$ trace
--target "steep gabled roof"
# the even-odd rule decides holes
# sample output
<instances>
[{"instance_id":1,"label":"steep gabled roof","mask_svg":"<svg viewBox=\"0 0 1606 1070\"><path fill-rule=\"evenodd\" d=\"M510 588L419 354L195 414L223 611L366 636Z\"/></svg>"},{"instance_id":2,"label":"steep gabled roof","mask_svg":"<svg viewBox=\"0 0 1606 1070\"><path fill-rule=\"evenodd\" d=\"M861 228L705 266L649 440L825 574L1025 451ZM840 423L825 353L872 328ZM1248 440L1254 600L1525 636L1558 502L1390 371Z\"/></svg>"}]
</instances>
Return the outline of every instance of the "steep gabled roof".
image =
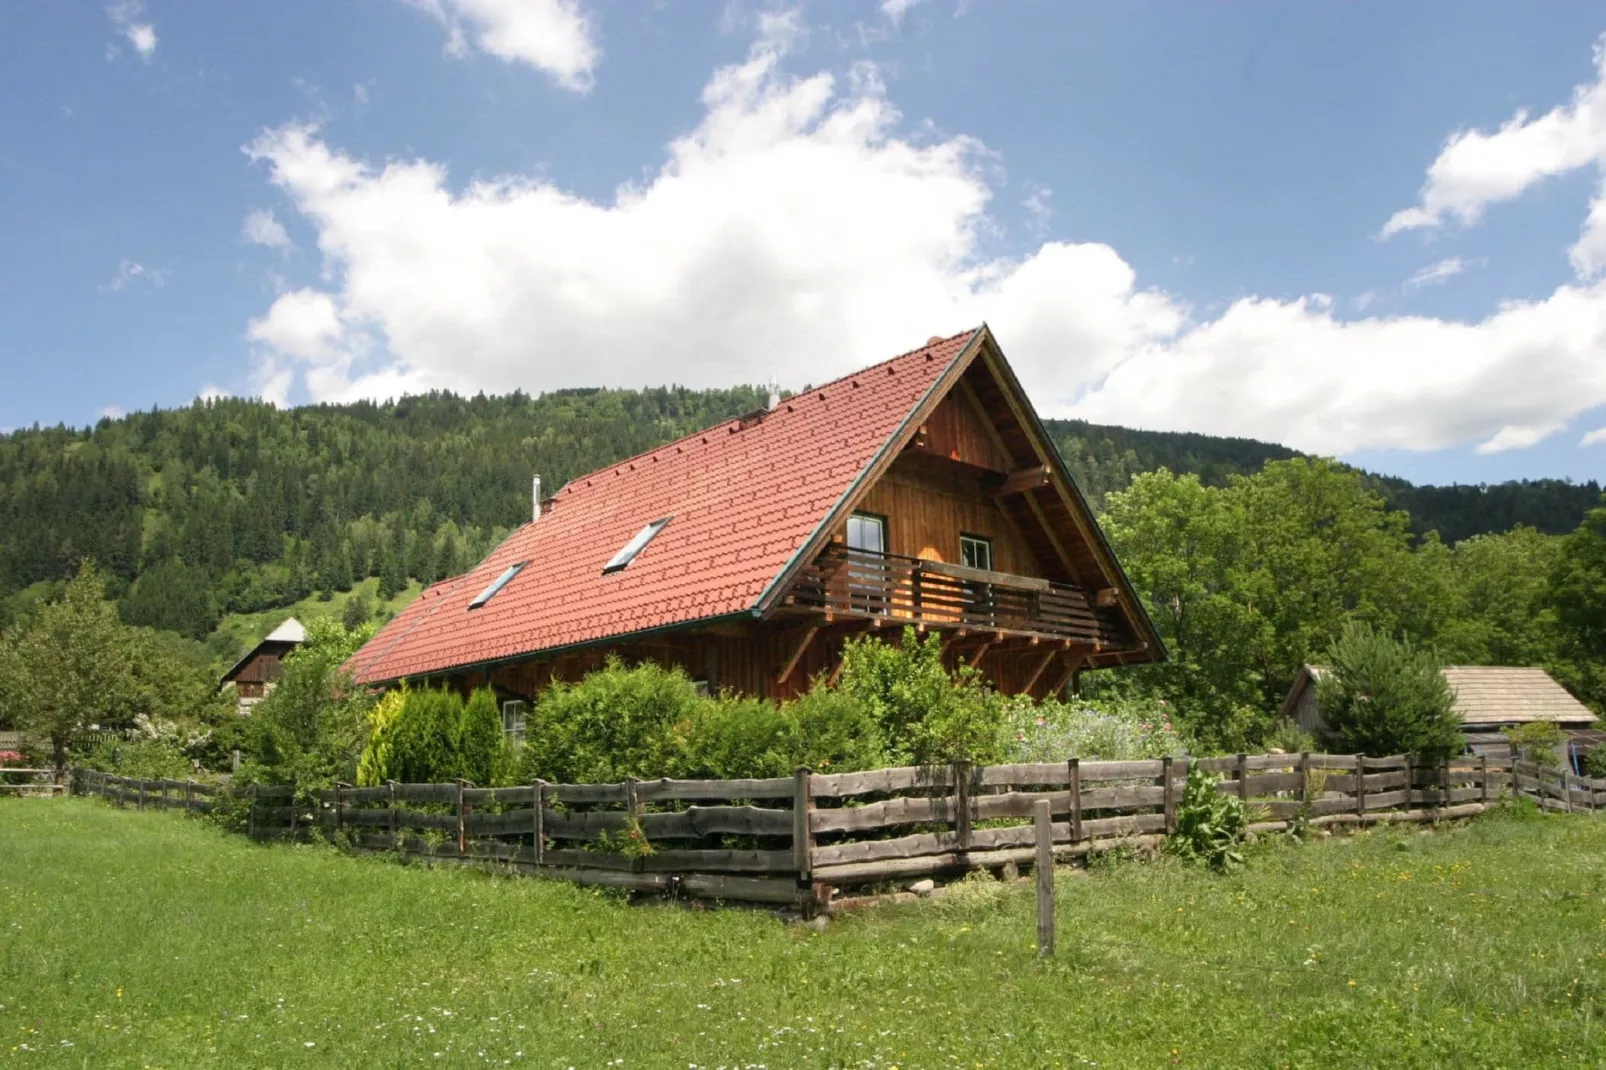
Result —
<instances>
[{"instance_id":1,"label":"steep gabled roof","mask_svg":"<svg viewBox=\"0 0 1606 1070\"><path fill-rule=\"evenodd\" d=\"M794 558L933 392L981 339L983 328L946 338L782 402L771 411L735 419L569 482L537 521L523 525L469 573L431 588L388 624L347 663L360 683L377 683L472 666L525 654L752 611ZM666 518L670 521L623 570L604 575L603 568L646 524ZM468 604L511 566L525 565L488 603L472 611Z\"/></svg>"}]
</instances>

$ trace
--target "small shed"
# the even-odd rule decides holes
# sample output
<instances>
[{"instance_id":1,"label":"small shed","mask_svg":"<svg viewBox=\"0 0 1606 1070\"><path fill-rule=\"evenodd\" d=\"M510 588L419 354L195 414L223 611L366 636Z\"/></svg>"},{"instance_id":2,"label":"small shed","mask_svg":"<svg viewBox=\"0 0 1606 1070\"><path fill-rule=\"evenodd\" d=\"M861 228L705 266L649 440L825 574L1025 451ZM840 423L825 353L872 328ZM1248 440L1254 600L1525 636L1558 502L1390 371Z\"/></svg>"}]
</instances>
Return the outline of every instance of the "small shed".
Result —
<instances>
[{"instance_id":1,"label":"small shed","mask_svg":"<svg viewBox=\"0 0 1606 1070\"><path fill-rule=\"evenodd\" d=\"M1455 710L1463 724L1470 751L1495 756L1509 755L1509 744L1502 730L1524 724L1546 720L1557 724L1569 738L1569 758L1606 740L1606 734L1597 729L1598 717L1541 668L1494 666L1447 666L1441 670L1455 697ZM1302 729L1316 735L1324 725L1317 697L1317 684L1326 671L1322 666L1303 665L1279 713L1293 721Z\"/></svg>"},{"instance_id":2,"label":"small shed","mask_svg":"<svg viewBox=\"0 0 1606 1070\"><path fill-rule=\"evenodd\" d=\"M240 713L245 713L269 692L283 674L282 658L306 640L305 627L293 617L285 620L235 663L221 678L220 687L234 686Z\"/></svg>"}]
</instances>

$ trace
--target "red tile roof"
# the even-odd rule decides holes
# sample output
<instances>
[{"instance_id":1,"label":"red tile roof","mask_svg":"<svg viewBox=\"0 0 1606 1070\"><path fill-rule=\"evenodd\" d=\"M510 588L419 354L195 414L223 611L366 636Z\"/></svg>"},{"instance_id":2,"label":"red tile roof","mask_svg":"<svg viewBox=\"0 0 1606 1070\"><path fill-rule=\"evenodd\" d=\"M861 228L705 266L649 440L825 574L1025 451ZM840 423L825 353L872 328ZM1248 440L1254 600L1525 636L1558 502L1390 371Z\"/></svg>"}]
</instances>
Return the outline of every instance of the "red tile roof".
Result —
<instances>
[{"instance_id":1,"label":"red tile roof","mask_svg":"<svg viewBox=\"0 0 1606 1070\"><path fill-rule=\"evenodd\" d=\"M789 399L760 417L732 420L572 481L561 490L538 522L524 524L468 574L433 585L380 631L347 663L361 683L387 682L752 610L770 585L975 336L973 331L942 340ZM605 575L602 568L644 525L664 517L674 518L624 570ZM528 563L487 605L470 611L467 604L513 563Z\"/></svg>"}]
</instances>

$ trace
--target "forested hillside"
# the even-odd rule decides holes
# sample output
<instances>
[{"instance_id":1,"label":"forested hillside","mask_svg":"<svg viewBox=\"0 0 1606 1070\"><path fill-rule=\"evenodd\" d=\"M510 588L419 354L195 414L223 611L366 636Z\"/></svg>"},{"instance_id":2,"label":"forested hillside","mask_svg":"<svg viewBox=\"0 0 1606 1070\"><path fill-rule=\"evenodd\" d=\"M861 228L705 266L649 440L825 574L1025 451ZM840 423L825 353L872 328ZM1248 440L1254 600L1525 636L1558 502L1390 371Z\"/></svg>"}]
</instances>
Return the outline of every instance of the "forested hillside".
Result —
<instances>
[{"instance_id":1,"label":"forested hillside","mask_svg":"<svg viewBox=\"0 0 1606 1070\"><path fill-rule=\"evenodd\" d=\"M726 390L579 390L473 398L438 393L382 404L321 405L282 410L255 401L224 399L102 421L92 429L35 428L0 437L0 627L55 590L88 557L105 569L125 620L212 642L217 656L231 656L240 639L214 632L223 614L262 613L374 577L382 604L415 581L428 583L466 569L529 513L529 477L540 472L550 494L571 477L762 405L763 391L746 387ZM1297 452L1255 440L1141 431L1069 421L1048 421L1049 431L1096 508L1140 473L1164 467L1216 486ZM1447 543L1522 523L1553 534L1574 529L1601 490L1554 481L1479 487L1414 487L1399 480L1373 480L1392 506L1408 510L1418 533L1438 529Z\"/></svg>"}]
</instances>

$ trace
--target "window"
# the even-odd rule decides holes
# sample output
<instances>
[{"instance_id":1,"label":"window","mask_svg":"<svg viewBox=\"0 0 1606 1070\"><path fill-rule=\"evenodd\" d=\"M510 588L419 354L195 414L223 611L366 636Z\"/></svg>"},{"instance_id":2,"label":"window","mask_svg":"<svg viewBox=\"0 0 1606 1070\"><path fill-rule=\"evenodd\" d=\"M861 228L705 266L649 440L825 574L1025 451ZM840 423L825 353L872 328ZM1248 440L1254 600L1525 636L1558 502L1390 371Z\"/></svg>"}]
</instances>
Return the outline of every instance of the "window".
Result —
<instances>
[{"instance_id":1,"label":"window","mask_svg":"<svg viewBox=\"0 0 1606 1070\"><path fill-rule=\"evenodd\" d=\"M850 549L876 553L887 553L885 518L871 514L855 513L850 516L847 523L847 544Z\"/></svg>"},{"instance_id":2,"label":"window","mask_svg":"<svg viewBox=\"0 0 1606 1070\"><path fill-rule=\"evenodd\" d=\"M994 567L992 545L990 539L972 535L960 534L960 563L967 567L991 572Z\"/></svg>"},{"instance_id":3,"label":"window","mask_svg":"<svg viewBox=\"0 0 1606 1070\"><path fill-rule=\"evenodd\" d=\"M522 743L525 738L527 718L527 703L522 700L511 700L502 702L501 711L504 734L514 741Z\"/></svg>"},{"instance_id":4,"label":"window","mask_svg":"<svg viewBox=\"0 0 1606 1070\"><path fill-rule=\"evenodd\" d=\"M524 568L527 562L519 562L510 566L505 570L467 606L471 610L482 607L511 582L514 577Z\"/></svg>"},{"instance_id":5,"label":"window","mask_svg":"<svg viewBox=\"0 0 1606 1070\"><path fill-rule=\"evenodd\" d=\"M647 545L670 521L673 517L666 517L647 524L604 566L603 573L607 574L624 570Z\"/></svg>"}]
</instances>

